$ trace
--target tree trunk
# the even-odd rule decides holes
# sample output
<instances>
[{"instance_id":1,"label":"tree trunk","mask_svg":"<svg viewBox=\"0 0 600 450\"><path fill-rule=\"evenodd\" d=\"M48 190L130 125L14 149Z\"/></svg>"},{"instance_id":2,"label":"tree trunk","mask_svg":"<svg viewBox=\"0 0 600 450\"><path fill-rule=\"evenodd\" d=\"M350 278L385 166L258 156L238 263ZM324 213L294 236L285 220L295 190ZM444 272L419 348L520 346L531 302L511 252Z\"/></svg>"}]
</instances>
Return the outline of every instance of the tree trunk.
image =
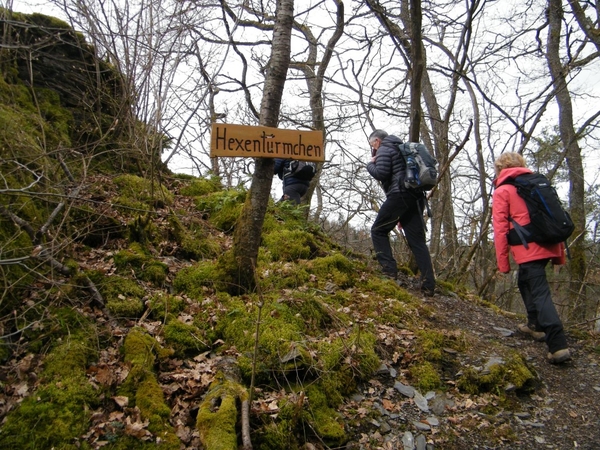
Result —
<instances>
[{"instance_id":1,"label":"tree trunk","mask_svg":"<svg viewBox=\"0 0 600 450\"><path fill-rule=\"evenodd\" d=\"M561 140L565 148L569 179L569 197L570 213L575 224L575 230L572 244L570 248L571 256L569 268L571 281L570 286L571 296L574 300L571 313L573 318L578 321L586 318L586 312L593 313L592 305L587 305L584 280L586 269L586 263L584 243L585 231L585 218L584 195L585 195L583 165L574 125L572 104L566 78L567 69L562 65L560 58L560 49L561 27L563 16L562 2L558 0L549 0L547 14L549 25L546 57L551 76L559 110L559 128Z\"/></svg>"},{"instance_id":2,"label":"tree trunk","mask_svg":"<svg viewBox=\"0 0 600 450\"><path fill-rule=\"evenodd\" d=\"M421 110L421 86L424 69L424 52L422 40L422 21L421 0L410 0L410 28L409 32L411 37L411 70L410 87L411 99L409 140L412 142L420 142L420 132L422 111Z\"/></svg>"},{"instance_id":3,"label":"tree trunk","mask_svg":"<svg viewBox=\"0 0 600 450\"><path fill-rule=\"evenodd\" d=\"M255 169L252 179L250 191L234 232L233 261L237 287L233 289L241 292L252 291L255 287L255 278L256 264L264 220L270 196L274 165L274 160L270 158L257 158L255 162ZM290 61L291 35L293 20L293 0L277 0L276 15L271 52L271 57L267 68L259 119L261 126L277 127L284 86Z\"/></svg>"}]
</instances>

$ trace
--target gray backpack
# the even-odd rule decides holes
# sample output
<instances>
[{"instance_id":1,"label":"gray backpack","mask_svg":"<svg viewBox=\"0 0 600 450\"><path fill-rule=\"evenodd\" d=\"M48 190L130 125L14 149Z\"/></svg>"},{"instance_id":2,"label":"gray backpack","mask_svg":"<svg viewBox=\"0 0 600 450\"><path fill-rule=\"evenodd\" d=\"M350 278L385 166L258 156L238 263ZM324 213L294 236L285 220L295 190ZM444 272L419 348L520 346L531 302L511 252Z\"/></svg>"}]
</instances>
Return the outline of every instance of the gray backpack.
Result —
<instances>
[{"instance_id":1,"label":"gray backpack","mask_svg":"<svg viewBox=\"0 0 600 450\"><path fill-rule=\"evenodd\" d=\"M284 169L284 178L291 177L301 180L308 181L312 180L312 179L316 173L316 164L312 162L295 160L292 160Z\"/></svg>"},{"instance_id":2,"label":"gray backpack","mask_svg":"<svg viewBox=\"0 0 600 450\"><path fill-rule=\"evenodd\" d=\"M409 143L398 144L398 148L406 163L406 175L404 179L399 181L408 189L420 192L430 191L437 183L438 179L437 161L433 157L425 145L419 143L409 142Z\"/></svg>"}]
</instances>

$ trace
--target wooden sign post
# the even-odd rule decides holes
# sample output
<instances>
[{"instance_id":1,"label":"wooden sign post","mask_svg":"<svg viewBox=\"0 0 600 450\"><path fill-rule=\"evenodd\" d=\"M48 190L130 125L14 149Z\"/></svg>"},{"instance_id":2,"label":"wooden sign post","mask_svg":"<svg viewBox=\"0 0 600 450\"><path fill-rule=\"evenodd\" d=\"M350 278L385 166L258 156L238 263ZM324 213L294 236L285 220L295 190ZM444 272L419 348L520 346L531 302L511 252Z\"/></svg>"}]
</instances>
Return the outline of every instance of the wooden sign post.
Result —
<instances>
[{"instance_id":1,"label":"wooden sign post","mask_svg":"<svg viewBox=\"0 0 600 450\"><path fill-rule=\"evenodd\" d=\"M290 130L268 127L222 124L213 123L211 131L211 138L210 157L240 157L281 158L320 162L325 160L323 144L323 131L310 131Z\"/></svg>"}]
</instances>

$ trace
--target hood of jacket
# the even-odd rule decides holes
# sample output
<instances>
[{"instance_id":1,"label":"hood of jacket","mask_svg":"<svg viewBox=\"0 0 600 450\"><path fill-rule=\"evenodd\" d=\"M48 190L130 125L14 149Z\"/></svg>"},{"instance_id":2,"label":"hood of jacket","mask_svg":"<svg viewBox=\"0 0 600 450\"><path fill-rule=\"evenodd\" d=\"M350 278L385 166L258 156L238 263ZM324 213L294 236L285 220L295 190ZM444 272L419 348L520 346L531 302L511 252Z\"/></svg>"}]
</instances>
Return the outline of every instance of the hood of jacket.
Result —
<instances>
[{"instance_id":1,"label":"hood of jacket","mask_svg":"<svg viewBox=\"0 0 600 450\"><path fill-rule=\"evenodd\" d=\"M494 186L497 187L501 185L509 179L513 179L520 175L525 174L532 173L531 169L524 167L514 167L512 168L507 168L502 170L498 176L494 181Z\"/></svg>"}]
</instances>

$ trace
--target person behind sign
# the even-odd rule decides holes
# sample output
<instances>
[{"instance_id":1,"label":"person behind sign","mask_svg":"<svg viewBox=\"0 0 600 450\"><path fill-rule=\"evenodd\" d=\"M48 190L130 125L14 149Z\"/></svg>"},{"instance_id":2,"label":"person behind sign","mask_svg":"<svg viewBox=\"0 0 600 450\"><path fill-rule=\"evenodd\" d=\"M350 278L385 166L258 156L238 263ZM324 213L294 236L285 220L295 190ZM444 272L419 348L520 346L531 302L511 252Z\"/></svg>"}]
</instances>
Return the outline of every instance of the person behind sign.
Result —
<instances>
[{"instance_id":1,"label":"person behind sign","mask_svg":"<svg viewBox=\"0 0 600 450\"><path fill-rule=\"evenodd\" d=\"M534 242L529 242L527 248L523 245L509 245L508 235L512 225L509 219L513 218L517 223L528 224L530 220L526 203L519 195L515 186L503 183L507 180L532 171L526 167L525 159L519 153L505 152L494 163L495 174L492 210L494 237L498 270L502 273L510 273L509 251L518 266L518 287L527 312L527 323L519 326L519 331L547 344L549 351L547 358L550 363L561 363L571 358L562 324L552 300L545 269L549 261L556 265L565 264L565 250L563 244L542 244Z\"/></svg>"},{"instance_id":2,"label":"person behind sign","mask_svg":"<svg viewBox=\"0 0 600 450\"><path fill-rule=\"evenodd\" d=\"M435 285L435 279L429 250L426 244L425 231L425 224L423 219L424 201L423 194L410 192L400 181L404 179L406 172L406 164L397 146L403 142L398 138L382 130L375 130L369 137L368 141L371 148L372 159L367 165L367 169L370 175L381 183L386 195L386 199L382 205L371 228L371 236L377 259L382 268L383 274L396 280L398 273L397 263L393 256L389 238L389 234L399 222L403 229L409 246L414 256L421 275L421 290L424 295L430 297L434 295Z\"/></svg>"},{"instance_id":3,"label":"person behind sign","mask_svg":"<svg viewBox=\"0 0 600 450\"><path fill-rule=\"evenodd\" d=\"M291 159L275 158L274 174L276 174L283 182L283 195L279 201L283 201L288 200L293 202L297 205L301 203L301 197L307 193L309 187L310 181L297 178L292 175L284 176L286 172L289 172L289 166L292 161Z\"/></svg>"}]
</instances>

